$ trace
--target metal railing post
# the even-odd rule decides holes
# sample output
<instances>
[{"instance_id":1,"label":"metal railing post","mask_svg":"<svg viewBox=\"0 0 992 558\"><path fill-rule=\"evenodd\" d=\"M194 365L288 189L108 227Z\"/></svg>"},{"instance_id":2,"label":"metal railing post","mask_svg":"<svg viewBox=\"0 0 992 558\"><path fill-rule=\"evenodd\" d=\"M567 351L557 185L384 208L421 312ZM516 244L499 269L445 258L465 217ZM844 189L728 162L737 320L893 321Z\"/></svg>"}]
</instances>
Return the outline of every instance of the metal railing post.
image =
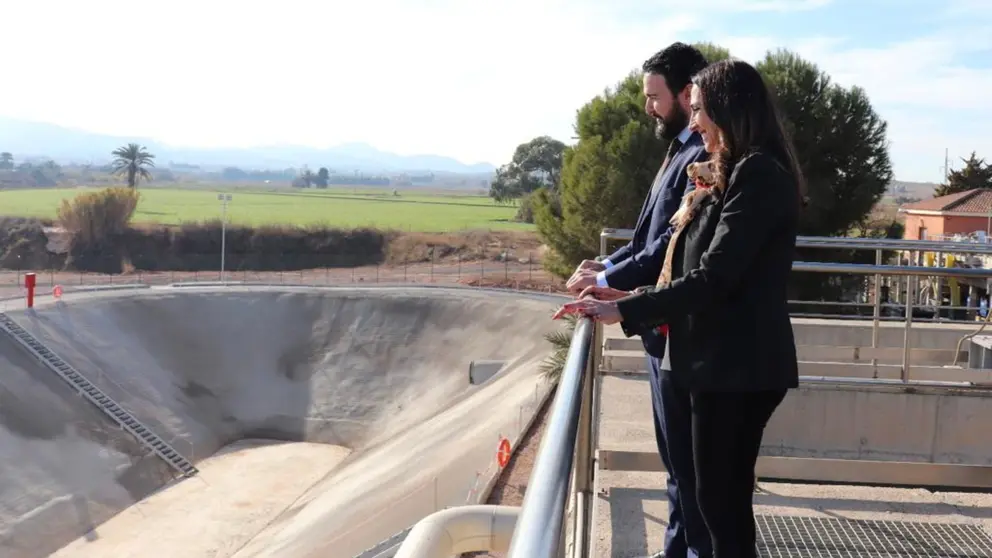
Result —
<instances>
[{"instance_id":1,"label":"metal railing post","mask_svg":"<svg viewBox=\"0 0 992 558\"><path fill-rule=\"evenodd\" d=\"M882 277L880 273L874 274L873 313L872 341L873 355L871 362L873 367L873 376L878 378L878 371L877 367L878 363L877 352L879 338L881 295L881 281ZM875 265L882 266L882 249L876 249Z\"/></svg>"},{"instance_id":2,"label":"metal railing post","mask_svg":"<svg viewBox=\"0 0 992 558\"><path fill-rule=\"evenodd\" d=\"M908 382L910 374L911 358L911 329L913 316L914 298L914 288L917 281L917 277L907 276L907 292L905 308L904 340L903 355L903 359L901 373L901 381Z\"/></svg>"},{"instance_id":3,"label":"metal railing post","mask_svg":"<svg viewBox=\"0 0 992 558\"><path fill-rule=\"evenodd\" d=\"M935 304L934 321L940 321L941 316L943 281L939 276L935 278L934 296L935 294ZM944 267L943 258L943 252L938 251L936 257L936 267Z\"/></svg>"}]
</instances>

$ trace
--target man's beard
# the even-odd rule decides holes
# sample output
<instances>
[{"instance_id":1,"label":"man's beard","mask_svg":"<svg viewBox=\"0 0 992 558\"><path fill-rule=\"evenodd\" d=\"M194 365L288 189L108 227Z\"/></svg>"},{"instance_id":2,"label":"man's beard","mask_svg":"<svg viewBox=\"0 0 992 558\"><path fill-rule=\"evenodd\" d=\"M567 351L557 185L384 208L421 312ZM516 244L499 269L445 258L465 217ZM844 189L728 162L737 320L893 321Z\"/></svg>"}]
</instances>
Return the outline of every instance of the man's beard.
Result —
<instances>
[{"instance_id":1,"label":"man's beard","mask_svg":"<svg viewBox=\"0 0 992 558\"><path fill-rule=\"evenodd\" d=\"M659 139L670 141L676 138L688 124L688 116L679 104L675 103L670 112L666 117L656 117L655 135Z\"/></svg>"}]
</instances>

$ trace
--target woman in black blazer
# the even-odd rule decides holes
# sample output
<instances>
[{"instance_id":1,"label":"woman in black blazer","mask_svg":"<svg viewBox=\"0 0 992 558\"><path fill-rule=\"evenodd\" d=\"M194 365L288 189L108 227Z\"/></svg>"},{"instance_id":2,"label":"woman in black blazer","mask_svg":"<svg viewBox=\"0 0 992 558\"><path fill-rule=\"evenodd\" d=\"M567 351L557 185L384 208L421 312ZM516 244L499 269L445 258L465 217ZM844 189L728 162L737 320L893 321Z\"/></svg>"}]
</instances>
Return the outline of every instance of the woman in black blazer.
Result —
<instances>
[{"instance_id":1,"label":"woman in black blazer","mask_svg":"<svg viewBox=\"0 0 992 558\"><path fill-rule=\"evenodd\" d=\"M756 557L752 499L755 466L765 426L789 388L798 387L797 356L787 304L787 282L791 269L805 184L796 157L768 89L755 67L732 59L710 65L693 78L691 129L700 133L711 157L708 164L713 172L709 184L699 181L673 219L674 232L657 285L628 292L590 286L578 299L565 305L555 316L571 313L588 316L604 323L620 323L627 337L659 331L670 336L662 368L688 390L691 408L692 455L698 503L712 540L715 558Z\"/></svg>"}]
</instances>

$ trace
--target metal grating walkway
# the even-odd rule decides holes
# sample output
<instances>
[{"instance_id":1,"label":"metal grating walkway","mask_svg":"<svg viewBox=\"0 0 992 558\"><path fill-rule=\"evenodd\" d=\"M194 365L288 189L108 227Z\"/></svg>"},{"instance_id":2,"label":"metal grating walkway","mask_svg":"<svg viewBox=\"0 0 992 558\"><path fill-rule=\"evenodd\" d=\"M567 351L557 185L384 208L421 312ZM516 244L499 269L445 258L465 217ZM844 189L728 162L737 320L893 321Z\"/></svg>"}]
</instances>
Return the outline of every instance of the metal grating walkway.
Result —
<instances>
[{"instance_id":1,"label":"metal grating walkway","mask_svg":"<svg viewBox=\"0 0 992 558\"><path fill-rule=\"evenodd\" d=\"M759 557L767 558L992 558L992 539L980 526L972 525L872 520L853 520L809 517L756 515Z\"/></svg>"}]
</instances>

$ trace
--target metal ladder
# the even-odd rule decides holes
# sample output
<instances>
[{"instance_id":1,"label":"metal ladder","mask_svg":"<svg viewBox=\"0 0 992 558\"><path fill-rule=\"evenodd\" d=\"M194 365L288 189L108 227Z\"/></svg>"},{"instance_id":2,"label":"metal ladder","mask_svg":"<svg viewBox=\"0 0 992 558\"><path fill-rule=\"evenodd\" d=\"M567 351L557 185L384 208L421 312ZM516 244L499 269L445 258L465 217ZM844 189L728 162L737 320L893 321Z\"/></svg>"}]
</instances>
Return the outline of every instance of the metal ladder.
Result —
<instances>
[{"instance_id":1,"label":"metal ladder","mask_svg":"<svg viewBox=\"0 0 992 558\"><path fill-rule=\"evenodd\" d=\"M20 326L5 313L0 312L0 328L49 368L81 395L99 408L123 429L130 433L177 471L184 477L191 477L198 473L197 468L177 451L135 418L30 333Z\"/></svg>"}]
</instances>

